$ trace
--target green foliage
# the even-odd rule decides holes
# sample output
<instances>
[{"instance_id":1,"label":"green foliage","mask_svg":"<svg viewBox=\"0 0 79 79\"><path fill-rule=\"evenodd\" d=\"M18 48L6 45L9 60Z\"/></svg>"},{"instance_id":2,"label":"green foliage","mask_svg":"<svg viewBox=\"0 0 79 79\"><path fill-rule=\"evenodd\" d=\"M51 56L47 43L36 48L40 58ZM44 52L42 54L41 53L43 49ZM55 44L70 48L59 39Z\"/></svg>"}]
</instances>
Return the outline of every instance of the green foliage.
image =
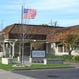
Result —
<instances>
[{"instance_id":1,"label":"green foliage","mask_svg":"<svg viewBox=\"0 0 79 79\"><path fill-rule=\"evenodd\" d=\"M72 59L74 61L79 62L79 56L73 56Z\"/></svg>"},{"instance_id":2,"label":"green foliage","mask_svg":"<svg viewBox=\"0 0 79 79\"><path fill-rule=\"evenodd\" d=\"M62 59L62 56L59 56L48 54L46 55L47 59Z\"/></svg>"},{"instance_id":3,"label":"green foliage","mask_svg":"<svg viewBox=\"0 0 79 79\"><path fill-rule=\"evenodd\" d=\"M42 26L48 26L48 24L42 24Z\"/></svg>"},{"instance_id":4,"label":"green foliage","mask_svg":"<svg viewBox=\"0 0 79 79\"><path fill-rule=\"evenodd\" d=\"M78 43L79 37L78 35L68 35L67 39L66 40L66 44L69 44L67 45L73 48L75 45L77 41Z\"/></svg>"},{"instance_id":5,"label":"green foliage","mask_svg":"<svg viewBox=\"0 0 79 79\"><path fill-rule=\"evenodd\" d=\"M47 54L47 58L50 59L59 59L68 60L72 60L72 57L74 56L68 55L59 56L55 55Z\"/></svg>"},{"instance_id":6,"label":"green foliage","mask_svg":"<svg viewBox=\"0 0 79 79\"><path fill-rule=\"evenodd\" d=\"M63 55L62 58L63 59L66 61L71 61L72 60L72 56L70 55Z\"/></svg>"},{"instance_id":7,"label":"green foliage","mask_svg":"<svg viewBox=\"0 0 79 79\"><path fill-rule=\"evenodd\" d=\"M60 56L50 55L52 54L47 54L47 59L63 59L65 61L78 62L79 62L79 56L66 55Z\"/></svg>"},{"instance_id":8,"label":"green foliage","mask_svg":"<svg viewBox=\"0 0 79 79\"><path fill-rule=\"evenodd\" d=\"M71 53L75 47L76 48L79 47L78 43L79 41L79 35L69 34L71 35L68 35L66 39L63 41L64 40L60 40L63 45L68 49L69 55L71 55Z\"/></svg>"}]
</instances>

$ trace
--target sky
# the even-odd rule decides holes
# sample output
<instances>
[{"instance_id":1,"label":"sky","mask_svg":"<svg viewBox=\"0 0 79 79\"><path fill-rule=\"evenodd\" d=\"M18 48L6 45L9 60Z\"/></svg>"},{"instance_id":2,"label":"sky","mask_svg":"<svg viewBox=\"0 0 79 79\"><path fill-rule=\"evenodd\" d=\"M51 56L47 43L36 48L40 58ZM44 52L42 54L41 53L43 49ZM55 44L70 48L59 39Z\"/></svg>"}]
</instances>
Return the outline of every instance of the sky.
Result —
<instances>
[{"instance_id":1,"label":"sky","mask_svg":"<svg viewBox=\"0 0 79 79\"><path fill-rule=\"evenodd\" d=\"M16 23L21 23L21 14L22 6L23 4L25 8L29 8L36 9L37 13L35 19L31 19L27 20L25 18L24 23L28 24L32 24L39 25L44 24L53 25L56 21L57 23L58 24L56 25L65 27L69 26L78 25L79 23L79 0L0 0L0 29L4 28L9 25Z\"/></svg>"}]
</instances>

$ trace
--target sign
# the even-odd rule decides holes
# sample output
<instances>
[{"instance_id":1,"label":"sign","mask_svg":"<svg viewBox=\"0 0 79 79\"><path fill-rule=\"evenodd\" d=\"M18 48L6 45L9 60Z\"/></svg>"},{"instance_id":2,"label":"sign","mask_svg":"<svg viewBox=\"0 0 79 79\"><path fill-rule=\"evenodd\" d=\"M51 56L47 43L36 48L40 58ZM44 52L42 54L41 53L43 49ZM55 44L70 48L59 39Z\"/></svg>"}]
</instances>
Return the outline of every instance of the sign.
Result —
<instances>
[{"instance_id":1,"label":"sign","mask_svg":"<svg viewBox=\"0 0 79 79\"><path fill-rule=\"evenodd\" d=\"M32 57L45 57L45 51L41 51L36 50L32 51Z\"/></svg>"}]
</instances>

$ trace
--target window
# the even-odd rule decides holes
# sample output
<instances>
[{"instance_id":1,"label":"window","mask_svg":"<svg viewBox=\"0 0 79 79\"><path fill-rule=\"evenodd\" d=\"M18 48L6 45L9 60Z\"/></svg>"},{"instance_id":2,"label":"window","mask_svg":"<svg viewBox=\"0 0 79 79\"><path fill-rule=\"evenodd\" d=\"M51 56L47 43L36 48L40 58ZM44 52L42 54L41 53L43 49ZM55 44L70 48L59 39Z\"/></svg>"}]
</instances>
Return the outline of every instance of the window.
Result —
<instances>
[{"instance_id":1,"label":"window","mask_svg":"<svg viewBox=\"0 0 79 79\"><path fill-rule=\"evenodd\" d=\"M58 45L58 52L63 52L63 45Z\"/></svg>"},{"instance_id":2,"label":"window","mask_svg":"<svg viewBox=\"0 0 79 79\"><path fill-rule=\"evenodd\" d=\"M64 52L68 52L68 49L65 45L64 48Z\"/></svg>"}]
</instances>

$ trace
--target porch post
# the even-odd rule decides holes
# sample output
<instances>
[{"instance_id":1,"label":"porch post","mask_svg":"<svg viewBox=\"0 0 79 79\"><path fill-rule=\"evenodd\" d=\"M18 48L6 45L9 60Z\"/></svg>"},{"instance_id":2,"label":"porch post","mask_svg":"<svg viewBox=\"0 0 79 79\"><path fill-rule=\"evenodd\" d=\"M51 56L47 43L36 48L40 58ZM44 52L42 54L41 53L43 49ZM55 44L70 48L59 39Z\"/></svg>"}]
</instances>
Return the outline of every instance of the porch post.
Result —
<instances>
[{"instance_id":1,"label":"porch post","mask_svg":"<svg viewBox=\"0 0 79 79\"><path fill-rule=\"evenodd\" d=\"M32 55L31 57L32 53L32 42L30 42L30 56L29 61L31 65L32 63Z\"/></svg>"},{"instance_id":2,"label":"porch post","mask_svg":"<svg viewBox=\"0 0 79 79\"><path fill-rule=\"evenodd\" d=\"M14 50L15 44L15 42L11 42L13 43L10 42L11 47L12 45L12 57L14 57L14 53L15 49Z\"/></svg>"},{"instance_id":3,"label":"porch post","mask_svg":"<svg viewBox=\"0 0 79 79\"><path fill-rule=\"evenodd\" d=\"M12 53L14 58L14 53L15 47L14 49L15 45L15 42L13 42L12 49L13 47Z\"/></svg>"},{"instance_id":4,"label":"porch post","mask_svg":"<svg viewBox=\"0 0 79 79\"><path fill-rule=\"evenodd\" d=\"M48 42L46 42L46 54L50 53L48 51Z\"/></svg>"},{"instance_id":5,"label":"porch post","mask_svg":"<svg viewBox=\"0 0 79 79\"><path fill-rule=\"evenodd\" d=\"M18 61L22 62L21 50L22 49L21 46L21 40L19 43L19 54Z\"/></svg>"},{"instance_id":6,"label":"porch post","mask_svg":"<svg viewBox=\"0 0 79 79\"><path fill-rule=\"evenodd\" d=\"M6 51L5 47L5 43L3 42L1 45L1 46L3 50L3 56L6 56L6 52L5 49Z\"/></svg>"}]
</instances>

